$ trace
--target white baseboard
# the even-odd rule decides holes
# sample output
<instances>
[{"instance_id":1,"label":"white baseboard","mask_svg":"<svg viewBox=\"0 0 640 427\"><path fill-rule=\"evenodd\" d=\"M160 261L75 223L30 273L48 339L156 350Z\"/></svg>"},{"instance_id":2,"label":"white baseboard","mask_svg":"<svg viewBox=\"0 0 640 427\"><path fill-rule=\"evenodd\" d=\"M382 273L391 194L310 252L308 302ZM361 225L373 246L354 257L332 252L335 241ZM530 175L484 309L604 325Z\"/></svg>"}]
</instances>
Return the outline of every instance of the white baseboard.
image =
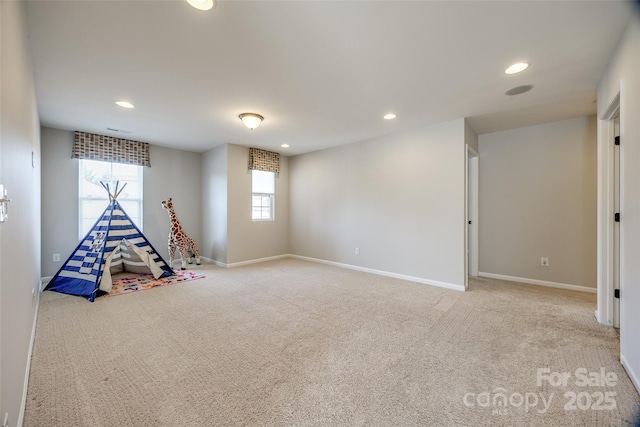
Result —
<instances>
[{"instance_id":1,"label":"white baseboard","mask_svg":"<svg viewBox=\"0 0 640 427\"><path fill-rule=\"evenodd\" d=\"M628 375L635 387L638 392L639 394L640 392L640 378L637 374L626 361L626 358L621 354L620 360Z\"/></svg>"},{"instance_id":2,"label":"white baseboard","mask_svg":"<svg viewBox=\"0 0 640 427\"><path fill-rule=\"evenodd\" d=\"M280 255L250 260L232 263L227 264L223 264L226 268L231 268L258 263L276 260L289 257L289 255L287 254L282 254L284 255Z\"/></svg>"},{"instance_id":3,"label":"white baseboard","mask_svg":"<svg viewBox=\"0 0 640 427\"><path fill-rule=\"evenodd\" d=\"M541 286L555 288L577 291L589 293L597 293L597 288L588 287L561 283L548 281L511 276L484 272L479 272L478 276L482 277L502 280L522 283Z\"/></svg>"},{"instance_id":4,"label":"white baseboard","mask_svg":"<svg viewBox=\"0 0 640 427\"><path fill-rule=\"evenodd\" d=\"M225 264L219 261L215 260L211 258L203 257L201 257L201 262L209 263L214 264L221 267L225 267Z\"/></svg>"},{"instance_id":5,"label":"white baseboard","mask_svg":"<svg viewBox=\"0 0 640 427\"><path fill-rule=\"evenodd\" d=\"M279 255L275 256L249 260L232 263L227 264L217 260L209 258L201 257L201 260L210 263L212 263L219 267L226 268L232 268L247 265L270 261L289 257L288 253L287 254Z\"/></svg>"},{"instance_id":6,"label":"white baseboard","mask_svg":"<svg viewBox=\"0 0 640 427\"><path fill-rule=\"evenodd\" d=\"M204 263L209 263L216 264L216 265L224 267L224 264L220 262L210 258L200 256L200 261L201 259L201 264ZM170 265L170 267L176 269L176 265L178 269L181 268L181 260L178 258L173 260L173 265ZM191 264L187 264L187 269L191 267L192 266L196 265L195 261ZM169 265L168 261L165 262Z\"/></svg>"},{"instance_id":7,"label":"white baseboard","mask_svg":"<svg viewBox=\"0 0 640 427\"><path fill-rule=\"evenodd\" d=\"M40 282L40 292L42 292L47 284L50 282L53 277L54 276L47 276L45 277L41 277Z\"/></svg>"},{"instance_id":8,"label":"white baseboard","mask_svg":"<svg viewBox=\"0 0 640 427\"><path fill-rule=\"evenodd\" d=\"M460 291L466 291L464 286L422 278L406 275L390 272L372 269L348 264L341 263L320 259L302 256L290 254L289 257L297 259L320 263L349 269L368 273L388 277L424 284L430 285L438 287Z\"/></svg>"},{"instance_id":9,"label":"white baseboard","mask_svg":"<svg viewBox=\"0 0 640 427\"><path fill-rule=\"evenodd\" d=\"M249 260L233 263L228 264L214 259L205 257L201 257L201 261L204 262L214 264L219 267L226 268L232 268L247 265L264 262L285 258L289 256L288 254L283 254L285 255L281 255L275 256L262 258Z\"/></svg>"},{"instance_id":10,"label":"white baseboard","mask_svg":"<svg viewBox=\"0 0 640 427\"><path fill-rule=\"evenodd\" d=\"M20 413L19 414L17 423L17 427L22 427L23 423L24 415L26 408L27 396L31 362L33 350L35 339L36 328L39 309L40 297L39 292L36 296L36 303L34 313L33 322L27 358L23 390Z\"/></svg>"}]
</instances>

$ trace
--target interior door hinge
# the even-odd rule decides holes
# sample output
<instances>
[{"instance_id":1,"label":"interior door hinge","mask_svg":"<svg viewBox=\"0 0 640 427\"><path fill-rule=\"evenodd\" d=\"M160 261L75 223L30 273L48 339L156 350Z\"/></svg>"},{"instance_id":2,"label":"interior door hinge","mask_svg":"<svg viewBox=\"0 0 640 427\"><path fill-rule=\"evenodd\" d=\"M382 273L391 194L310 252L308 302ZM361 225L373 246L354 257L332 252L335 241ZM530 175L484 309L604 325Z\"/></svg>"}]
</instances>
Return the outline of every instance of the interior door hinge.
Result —
<instances>
[{"instance_id":1,"label":"interior door hinge","mask_svg":"<svg viewBox=\"0 0 640 427\"><path fill-rule=\"evenodd\" d=\"M614 289L614 297L618 299L620 298L620 289Z\"/></svg>"},{"instance_id":2,"label":"interior door hinge","mask_svg":"<svg viewBox=\"0 0 640 427\"><path fill-rule=\"evenodd\" d=\"M614 216L614 221L619 223L620 221L620 213L615 213Z\"/></svg>"},{"instance_id":3,"label":"interior door hinge","mask_svg":"<svg viewBox=\"0 0 640 427\"><path fill-rule=\"evenodd\" d=\"M615 144L617 146L621 145L620 144L620 136L616 136L615 139L614 145Z\"/></svg>"}]
</instances>

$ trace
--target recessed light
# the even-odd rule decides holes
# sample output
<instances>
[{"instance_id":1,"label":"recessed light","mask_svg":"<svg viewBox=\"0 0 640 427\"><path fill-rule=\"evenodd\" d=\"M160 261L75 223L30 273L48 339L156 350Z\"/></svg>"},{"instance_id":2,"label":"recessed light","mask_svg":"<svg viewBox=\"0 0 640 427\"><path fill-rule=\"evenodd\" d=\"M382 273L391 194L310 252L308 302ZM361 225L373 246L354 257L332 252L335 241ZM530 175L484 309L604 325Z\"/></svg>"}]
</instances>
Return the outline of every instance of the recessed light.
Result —
<instances>
[{"instance_id":1,"label":"recessed light","mask_svg":"<svg viewBox=\"0 0 640 427\"><path fill-rule=\"evenodd\" d=\"M529 64L526 62L519 62L510 66L505 70L505 74L514 74L519 73L523 71L528 68Z\"/></svg>"},{"instance_id":2,"label":"recessed light","mask_svg":"<svg viewBox=\"0 0 640 427\"><path fill-rule=\"evenodd\" d=\"M291 145L284 143L286 144L281 144L281 147L284 148L289 148L290 146Z\"/></svg>"},{"instance_id":3,"label":"recessed light","mask_svg":"<svg viewBox=\"0 0 640 427\"><path fill-rule=\"evenodd\" d=\"M132 103L125 101L116 101L115 103L119 106L124 108L131 109L135 107Z\"/></svg>"},{"instance_id":4,"label":"recessed light","mask_svg":"<svg viewBox=\"0 0 640 427\"><path fill-rule=\"evenodd\" d=\"M397 116L397 115L393 113L389 113L387 114L386 114L382 117L386 120L391 120L396 118Z\"/></svg>"},{"instance_id":5,"label":"recessed light","mask_svg":"<svg viewBox=\"0 0 640 427\"><path fill-rule=\"evenodd\" d=\"M204 11L212 9L216 3L215 0L187 0L188 3L195 8L200 10L204 10Z\"/></svg>"}]
</instances>

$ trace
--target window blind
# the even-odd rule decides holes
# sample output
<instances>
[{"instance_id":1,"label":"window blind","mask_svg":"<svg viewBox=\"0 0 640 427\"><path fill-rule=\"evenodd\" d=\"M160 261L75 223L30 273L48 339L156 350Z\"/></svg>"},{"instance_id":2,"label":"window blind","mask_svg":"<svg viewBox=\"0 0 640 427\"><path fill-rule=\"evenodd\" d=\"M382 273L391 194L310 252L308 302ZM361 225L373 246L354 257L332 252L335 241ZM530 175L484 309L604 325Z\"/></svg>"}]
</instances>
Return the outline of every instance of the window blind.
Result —
<instances>
[{"instance_id":1,"label":"window blind","mask_svg":"<svg viewBox=\"0 0 640 427\"><path fill-rule=\"evenodd\" d=\"M256 170L272 172L279 174L280 170L280 154L278 153L256 148L249 148L249 170Z\"/></svg>"},{"instance_id":2,"label":"window blind","mask_svg":"<svg viewBox=\"0 0 640 427\"><path fill-rule=\"evenodd\" d=\"M150 167L149 144L142 142L84 132L76 131L74 135L74 142L72 152L72 158L94 160L137 165Z\"/></svg>"}]
</instances>

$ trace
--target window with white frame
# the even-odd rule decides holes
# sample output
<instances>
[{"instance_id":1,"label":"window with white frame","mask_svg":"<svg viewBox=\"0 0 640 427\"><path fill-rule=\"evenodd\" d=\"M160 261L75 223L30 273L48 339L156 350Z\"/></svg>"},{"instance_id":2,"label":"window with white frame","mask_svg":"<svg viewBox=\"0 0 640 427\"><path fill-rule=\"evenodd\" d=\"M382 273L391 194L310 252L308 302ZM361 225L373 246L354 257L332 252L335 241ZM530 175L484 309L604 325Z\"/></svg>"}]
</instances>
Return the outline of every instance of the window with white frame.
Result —
<instances>
[{"instance_id":1,"label":"window with white frame","mask_svg":"<svg viewBox=\"0 0 640 427\"><path fill-rule=\"evenodd\" d=\"M257 170L251 170L252 180L252 220L257 221L263 221L274 220L275 184L275 173Z\"/></svg>"},{"instance_id":2,"label":"window with white frame","mask_svg":"<svg viewBox=\"0 0 640 427\"><path fill-rule=\"evenodd\" d=\"M111 192L115 191L115 184L119 180L119 189L126 185L118 197L118 201L124 210L140 230L142 230L143 174L143 166L90 160L79 160L79 238L82 239L90 230L109 204L109 196L100 183L101 181L110 186Z\"/></svg>"}]
</instances>

